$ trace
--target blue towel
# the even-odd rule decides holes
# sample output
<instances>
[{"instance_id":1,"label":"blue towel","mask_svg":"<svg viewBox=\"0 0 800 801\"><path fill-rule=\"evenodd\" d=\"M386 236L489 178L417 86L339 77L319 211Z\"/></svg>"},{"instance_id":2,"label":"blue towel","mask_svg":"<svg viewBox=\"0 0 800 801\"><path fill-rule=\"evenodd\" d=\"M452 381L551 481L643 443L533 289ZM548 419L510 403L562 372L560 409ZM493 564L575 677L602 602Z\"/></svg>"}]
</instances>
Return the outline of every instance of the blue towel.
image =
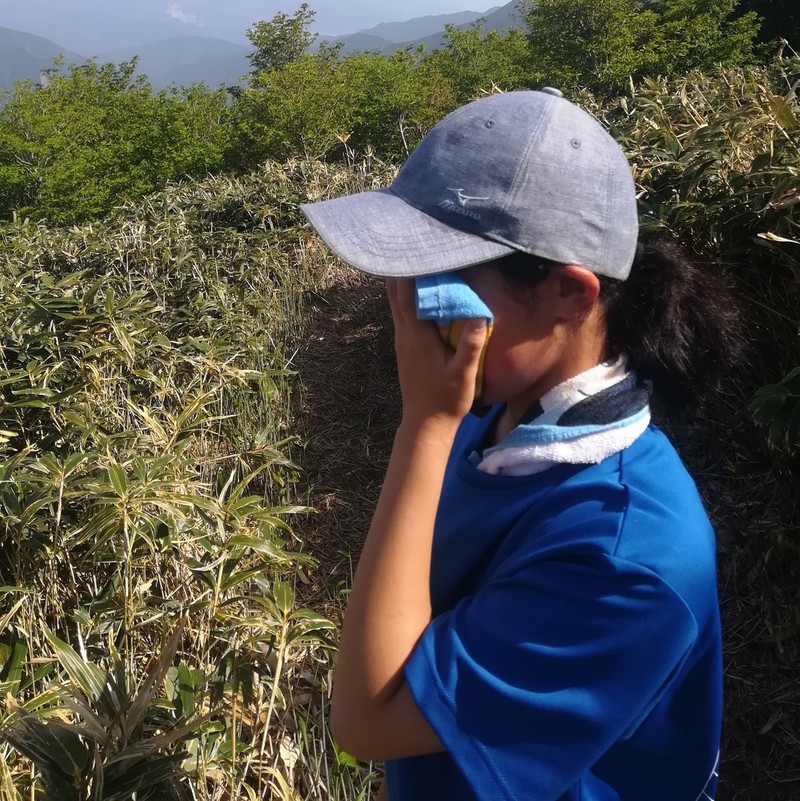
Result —
<instances>
[{"instance_id":1,"label":"blue towel","mask_svg":"<svg viewBox=\"0 0 800 801\"><path fill-rule=\"evenodd\" d=\"M456 319L484 317L492 324L493 316L490 310L473 290L453 272L419 277L415 279L416 310L418 319L433 321L440 325L447 325Z\"/></svg>"}]
</instances>

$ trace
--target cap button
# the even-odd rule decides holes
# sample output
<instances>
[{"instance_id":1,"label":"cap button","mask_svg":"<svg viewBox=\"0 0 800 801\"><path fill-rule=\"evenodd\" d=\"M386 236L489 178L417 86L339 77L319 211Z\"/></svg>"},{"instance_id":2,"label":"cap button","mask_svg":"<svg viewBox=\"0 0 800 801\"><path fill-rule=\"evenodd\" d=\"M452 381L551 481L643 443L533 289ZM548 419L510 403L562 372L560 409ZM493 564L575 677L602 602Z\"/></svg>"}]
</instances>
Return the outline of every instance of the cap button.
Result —
<instances>
[{"instance_id":1,"label":"cap button","mask_svg":"<svg viewBox=\"0 0 800 801\"><path fill-rule=\"evenodd\" d=\"M544 87L539 90L543 93L551 95L560 98L564 97L563 93L558 89L551 87Z\"/></svg>"}]
</instances>

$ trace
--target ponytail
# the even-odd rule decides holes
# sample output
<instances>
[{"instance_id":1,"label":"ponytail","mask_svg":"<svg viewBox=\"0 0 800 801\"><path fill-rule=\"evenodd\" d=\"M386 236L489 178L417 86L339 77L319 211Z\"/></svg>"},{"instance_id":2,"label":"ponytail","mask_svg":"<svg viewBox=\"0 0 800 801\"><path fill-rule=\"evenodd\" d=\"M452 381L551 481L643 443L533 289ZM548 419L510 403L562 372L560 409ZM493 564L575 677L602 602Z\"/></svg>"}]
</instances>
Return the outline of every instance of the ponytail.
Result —
<instances>
[{"instance_id":1,"label":"ponytail","mask_svg":"<svg viewBox=\"0 0 800 801\"><path fill-rule=\"evenodd\" d=\"M611 359L623 354L627 355L630 367L643 377L653 381L655 404L665 412L679 413L698 405L718 392L732 365L740 359L743 353L739 310L729 280L722 267L717 265L700 265L692 261L680 246L670 241L640 246L629 277L624 282L602 277L600 299L604 306L607 335L607 358Z\"/></svg>"},{"instance_id":2,"label":"ponytail","mask_svg":"<svg viewBox=\"0 0 800 801\"><path fill-rule=\"evenodd\" d=\"M727 275L720 265L694 263L678 244L665 241L639 247L630 275L625 281L600 276L600 301L603 305L607 335L605 358L610 361L624 354L631 369L642 378L652 382L654 407L659 413L680 414L699 405L719 392L725 378L743 354L739 309ZM557 264L522 253L516 253L496 261L497 268L510 287L518 291L534 289Z\"/></svg>"}]
</instances>

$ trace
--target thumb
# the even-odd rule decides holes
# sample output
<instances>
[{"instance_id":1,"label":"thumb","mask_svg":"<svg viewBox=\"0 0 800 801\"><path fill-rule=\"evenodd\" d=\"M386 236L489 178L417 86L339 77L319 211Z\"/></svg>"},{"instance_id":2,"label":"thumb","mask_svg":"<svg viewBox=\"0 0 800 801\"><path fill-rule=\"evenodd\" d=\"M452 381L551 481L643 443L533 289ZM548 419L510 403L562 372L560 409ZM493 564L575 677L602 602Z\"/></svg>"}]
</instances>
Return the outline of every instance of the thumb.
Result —
<instances>
[{"instance_id":1,"label":"thumb","mask_svg":"<svg viewBox=\"0 0 800 801\"><path fill-rule=\"evenodd\" d=\"M485 318L470 318L465 320L463 328L453 361L453 366L457 369L470 371L477 375L479 363L488 338L488 326Z\"/></svg>"}]
</instances>

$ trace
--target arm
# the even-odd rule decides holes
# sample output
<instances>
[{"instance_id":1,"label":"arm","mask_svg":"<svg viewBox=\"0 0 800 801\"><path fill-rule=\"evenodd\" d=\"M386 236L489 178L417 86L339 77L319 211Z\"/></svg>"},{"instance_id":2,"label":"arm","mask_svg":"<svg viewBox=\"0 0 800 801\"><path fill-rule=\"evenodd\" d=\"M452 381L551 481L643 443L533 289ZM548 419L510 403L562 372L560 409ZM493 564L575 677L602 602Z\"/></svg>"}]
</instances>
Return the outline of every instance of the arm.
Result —
<instances>
[{"instance_id":1,"label":"arm","mask_svg":"<svg viewBox=\"0 0 800 801\"><path fill-rule=\"evenodd\" d=\"M455 355L443 346L431 323L417 321L412 300L413 282L396 280L386 282L395 326L396 351L403 402L403 418L396 435L387 473L354 580L344 621L334 684L331 719L334 736L347 751L365 759L385 759L443 750L442 745L417 708L404 681L403 667L431 618L429 582L431 550L435 517L447 459L458 425L472 404L477 370L485 335L485 323L471 323L466 329Z\"/></svg>"}]
</instances>

